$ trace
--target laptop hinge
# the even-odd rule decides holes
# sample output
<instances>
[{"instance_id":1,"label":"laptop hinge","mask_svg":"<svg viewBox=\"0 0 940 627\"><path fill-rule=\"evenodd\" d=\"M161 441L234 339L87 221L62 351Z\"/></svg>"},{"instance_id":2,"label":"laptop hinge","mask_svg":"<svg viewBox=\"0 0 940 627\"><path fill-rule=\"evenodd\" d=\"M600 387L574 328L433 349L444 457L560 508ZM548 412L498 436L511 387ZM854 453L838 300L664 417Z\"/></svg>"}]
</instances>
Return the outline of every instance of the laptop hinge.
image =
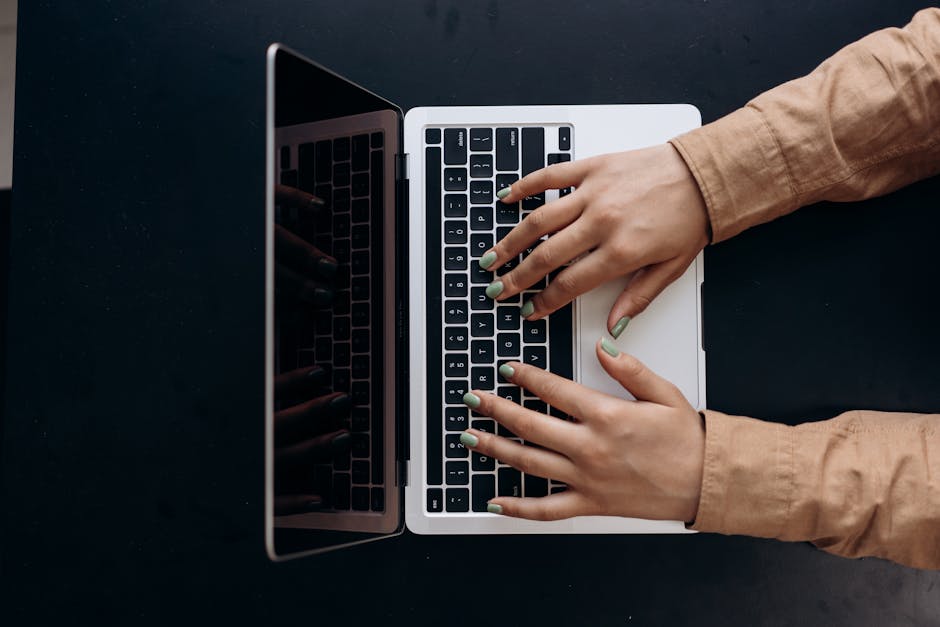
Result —
<instances>
[{"instance_id":1,"label":"laptop hinge","mask_svg":"<svg viewBox=\"0 0 940 627\"><path fill-rule=\"evenodd\" d=\"M398 476L396 477L397 485L401 487L406 487L408 484L408 478L409 462L405 460L399 460L397 470Z\"/></svg>"},{"instance_id":2,"label":"laptop hinge","mask_svg":"<svg viewBox=\"0 0 940 627\"><path fill-rule=\"evenodd\" d=\"M400 181L408 178L408 157L407 153L401 153L396 155L395 166L395 176L396 180Z\"/></svg>"}]
</instances>

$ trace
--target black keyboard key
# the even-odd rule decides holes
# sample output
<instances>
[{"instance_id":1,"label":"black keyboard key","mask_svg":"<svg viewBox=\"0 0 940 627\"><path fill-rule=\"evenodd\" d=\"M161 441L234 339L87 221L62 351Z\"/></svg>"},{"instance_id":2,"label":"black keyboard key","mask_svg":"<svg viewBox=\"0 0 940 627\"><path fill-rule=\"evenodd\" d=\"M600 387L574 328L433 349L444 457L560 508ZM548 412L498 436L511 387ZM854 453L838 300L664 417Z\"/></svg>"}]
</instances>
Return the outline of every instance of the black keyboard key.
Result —
<instances>
[{"instance_id":1,"label":"black keyboard key","mask_svg":"<svg viewBox=\"0 0 940 627\"><path fill-rule=\"evenodd\" d=\"M475 452L471 452L471 467L473 471L481 472L479 471L491 471L495 469L495 462L494 458ZM494 479L494 490L495 488L495 478L490 475L489 476ZM492 498L496 494L494 493L488 498Z\"/></svg>"},{"instance_id":2,"label":"black keyboard key","mask_svg":"<svg viewBox=\"0 0 940 627\"><path fill-rule=\"evenodd\" d=\"M446 194L444 198L444 213L445 217L467 217L467 194Z\"/></svg>"},{"instance_id":3,"label":"black keyboard key","mask_svg":"<svg viewBox=\"0 0 940 627\"><path fill-rule=\"evenodd\" d=\"M364 134L354 136L351 141L351 164L352 170L357 172L367 170L369 166L369 136Z\"/></svg>"},{"instance_id":4,"label":"black keyboard key","mask_svg":"<svg viewBox=\"0 0 940 627\"><path fill-rule=\"evenodd\" d=\"M571 155L564 153L552 153L547 156L547 161L549 165L565 162L569 162L571 159Z\"/></svg>"},{"instance_id":5,"label":"black keyboard key","mask_svg":"<svg viewBox=\"0 0 940 627\"><path fill-rule=\"evenodd\" d=\"M371 490L371 504L370 502L371 511L380 512L384 511L384 489L380 487L372 487Z\"/></svg>"},{"instance_id":6,"label":"black keyboard key","mask_svg":"<svg viewBox=\"0 0 940 627\"><path fill-rule=\"evenodd\" d=\"M488 285L493 279L493 273L480 267L478 263L473 263L470 267L470 276L471 284L479 284Z\"/></svg>"},{"instance_id":7,"label":"black keyboard key","mask_svg":"<svg viewBox=\"0 0 940 627\"><path fill-rule=\"evenodd\" d=\"M466 129L444 129L444 161L445 165L461 165L467 163L467 133Z\"/></svg>"},{"instance_id":8,"label":"black keyboard key","mask_svg":"<svg viewBox=\"0 0 940 627\"><path fill-rule=\"evenodd\" d=\"M351 205L352 211L352 218L353 222L368 222L370 210L369 201L363 197L352 201Z\"/></svg>"},{"instance_id":9,"label":"black keyboard key","mask_svg":"<svg viewBox=\"0 0 940 627\"><path fill-rule=\"evenodd\" d=\"M370 248L370 242L369 229L368 225L360 224L353 227L351 233L351 247L360 250Z\"/></svg>"},{"instance_id":10,"label":"black keyboard key","mask_svg":"<svg viewBox=\"0 0 940 627\"><path fill-rule=\"evenodd\" d=\"M437 144L441 143L441 129L435 128L427 128L425 131L425 143L430 144Z\"/></svg>"},{"instance_id":11,"label":"black keyboard key","mask_svg":"<svg viewBox=\"0 0 940 627\"><path fill-rule=\"evenodd\" d=\"M505 399L512 401L513 403L520 404L521 400L521 391L519 387L504 385L502 385L497 388L496 394Z\"/></svg>"},{"instance_id":12,"label":"black keyboard key","mask_svg":"<svg viewBox=\"0 0 940 627\"><path fill-rule=\"evenodd\" d=\"M467 322L468 316L466 303L463 301L450 300L445 302L445 324L463 324Z\"/></svg>"},{"instance_id":13,"label":"black keyboard key","mask_svg":"<svg viewBox=\"0 0 940 627\"><path fill-rule=\"evenodd\" d=\"M495 477L491 474L486 475L474 475L472 483L472 510L475 512L483 512L487 511L488 501L495 497Z\"/></svg>"},{"instance_id":14,"label":"black keyboard key","mask_svg":"<svg viewBox=\"0 0 940 627\"><path fill-rule=\"evenodd\" d=\"M496 224L517 224L520 220L520 216L518 204L510 204L508 205L501 202L496 204Z\"/></svg>"},{"instance_id":15,"label":"black keyboard key","mask_svg":"<svg viewBox=\"0 0 940 627\"><path fill-rule=\"evenodd\" d=\"M352 377L356 379L365 379L369 377L369 355L355 355L352 360L352 370L351 368Z\"/></svg>"},{"instance_id":16,"label":"black keyboard key","mask_svg":"<svg viewBox=\"0 0 940 627\"><path fill-rule=\"evenodd\" d=\"M467 172L466 168L446 168L444 171L444 191L465 191L467 188Z\"/></svg>"},{"instance_id":17,"label":"black keyboard key","mask_svg":"<svg viewBox=\"0 0 940 627\"><path fill-rule=\"evenodd\" d=\"M533 321L525 320L523 322L523 335L527 344L540 343L546 343L546 322L544 318L540 320Z\"/></svg>"},{"instance_id":18,"label":"black keyboard key","mask_svg":"<svg viewBox=\"0 0 940 627\"><path fill-rule=\"evenodd\" d=\"M322 183L318 181L318 183L312 193L323 201L328 208L332 208L332 185L329 183ZM321 209L317 217L318 221L317 224L321 231L326 231L330 229L328 227L324 228L320 225L324 225L324 221L328 224L330 221L331 212L322 210Z\"/></svg>"},{"instance_id":19,"label":"black keyboard key","mask_svg":"<svg viewBox=\"0 0 940 627\"><path fill-rule=\"evenodd\" d=\"M491 231L493 227L493 220L494 210L491 204L484 206L475 206L470 209L470 228L475 231Z\"/></svg>"},{"instance_id":20,"label":"black keyboard key","mask_svg":"<svg viewBox=\"0 0 940 627\"><path fill-rule=\"evenodd\" d=\"M446 491L446 508L447 512L469 512L469 490L465 488L448 488Z\"/></svg>"},{"instance_id":21,"label":"black keyboard key","mask_svg":"<svg viewBox=\"0 0 940 627\"><path fill-rule=\"evenodd\" d=\"M498 469L498 496L522 497L521 473L514 468L508 467L503 467Z\"/></svg>"},{"instance_id":22,"label":"black keyboard key","mask_svg":"<svg viewBox=\"0 0 940 627\"><path fill-rule=\"evenodd\" d=\"M361 276L359 277L353 277L351 284L351 288L352 300L357 301L369 300L369 276Z\"/></svg>"},{"instance_id":23,"label":"black keyboard key","mask_svg":"<svg viewBox=\"0 0 940 627\"><path fill-rule=\"evenodd\" d=\"M471 427L476 430L491 434L496 432L496 421L487 419L486 420L478 419L472 422Z\"/></svg>"},{"instance_id":24,"label":"black keyboard key","mask_svg":"<svg viewBox=\"0 0 940 627\"><path fill-rule=\"evenodd\" d=\"M333 242L333 249L332 253L339 264L345 264L349 262L350 258L350 244L349 240L343 239L341 240L337 240Z\"/></svg>"},{"instance_id":25,"label":"black keyboard key","mask_svg":"<svg viewBox=\"0 0 940 627\"><path fill-rule=\"evenodd\" d=\"M569 151L571 148L571 127L563 126L558 129L558 142L559 150Z\"/></svg>"},{"instance_id":26,"label":"black keyboard key","mask_svg":"<svg viewBox=\"0 0 940 627\"><path fill-rule=\"evenodd\" d=\"M351 344L353 353L365 353L370 352L370 345L369 328L363 328L361 329L357 329L352 332L352 340ZM347 324L349 325L350 319L346 317Z\"/></svg>"},{"instance_id":27,"label":"black keyboard key","mask_svg":"<svg viewBox=\"0 0 940 627\"><path fill-rule=\"evenodd\" d=\"M476 367L472 368L470 382L471 388L485 390L492 390L495 386L494 368L491 365L486 367Z\"/></svg>"},{"instance_id":28,"label":"black keyboard key","mask_svg":"<svg viewBox=\"0 0 940 627\"><path fill-rule=\"evenodd\" d=\"M493 310L496 302L494 301L486 295L484 287L472 287L470 296L471 304L471 309L475 311L480 311Z\"/></svg>"},{"instance_id":29,"label":"black keyboard key","mask_svg":"<svg viewBox=\"0 0 940 627\"><path fill-rule=\"evenodd\" d=\"M350 339L350 319L344 316L334 318L333 330L334 340L344 341Z\"/></svg>"},{"instance_id":30,"label":"black keyboard key","mask_svg":"<svg viewBox=\"0 0 940 627\"><path fill-rule=\"evenodd\" d=\"M515 174L497 174L496 179L496 193L503 189L518 181L519 177Z\"/></svg>"},{"instance_id":31,"label":"black keyboard key","mask_svg":"<svg viewBox=\"0 0 940 627\"><path fill-rule=\"evenodd\" d=\"M543 414L548 414L548 408L547 404L543 401L536 399L528 399L523 402L524 407L533 411Z\"/></svg>"},{"instance_id":32,"label":"black keyboard key","mask_svg":"<svg viewBox=\"0 0 940 627\"><path fill-rule=\"evenodd\" d=\"M445 296L450 297L466 297L468 292L468 278L466 274L453 273L445 274L444 289L445 287Z\"/></svg>"},{"instance_id":33,"label":"black keyboard key","mask_svg":"<svg viewBox=\"0 0 940 627\"><path fill-rule=\"evenodd\" d=\"M476 340L471 343L470 355L472 363L476 364L481 363L491 363L495 360L494 343L492 340Z\"/></svg>"},{"instance_id":34,"label":"black keyboard key","mask_svg":"<svg viewBox=\"0 0 940 627\"><path fill-rule=\"evenodd\" d=\"M465 244L467 241L467 226L465 221L449 220L444 222L444 239L446 244Z\"/></svg>"},{"instance_id":35,"label":"black keyboard key","mask_svg":"<svg viewBox=\"0 0 940 627\"><path fill-rule=\"evenodd\" d=\"M351 267L352 274L357 275L367 274L370 272L369 257L368 250L357 250L356 254L352 256Z\"/></svg>"},{"instance_id":36,"label":"black keyboard key","mask_svg":"<svg viewBox=\"0 0 940 627\"><path fill-rule=\"evenodd\" d=\"M299 187L299 183L298 174L297 170L287 170L281 172L280 179L280 183L283 185L296 188Z\"/></svg>"},{"instance_id":37,"label":"black keyboard key","mask_svg":"<svg viewBox=\"0 0 940 627\"><path fill-rule=\"evenodd\" d=\"M370 144L373 149L383 148L384 143L384 135L382 131L379 131L371 133L370 138Z\"/></svg>"},{"instance_id":38,"label":"black keyboard key","mask_svg":"<svg viewBox=\"0 0 940 627\"><path fill-rule=\"evenodd\" d=\"M488 154L484 155L471 155L470 160L470 175L471 179L482 178L492 178L493 172L493 163L492 156Z\"/></svg>"},{"instance_id":39,"label":"black keyboard key","mask_svg":"<svg viewBox=\"0 0 940 627\"><path fill-rule=\"evenodd\" d=\"M567 489L565 485L552 485L550 489L550 494L555 494L563 492Z\"/></svg>"},{"instance_id":40,"label":"black keyboard key","mask_svg":"<svg viewBox=\"0 0 940 627\"><path fill-rule=\"evenodd\" d=\"M546 348L543 346L526 346L523 350L523 362L539 368L546 368Z\"/></svg>"},{"instance_id":41,"label":"black keyboard key","mask_svg":"<svg viewBox=\"0 0 940 627\"><path fill-rule=\"evenodd\" d=\"M470 239L470 254L472 258L479 258L488 250L493 247L493 235L486 233L488 234L473 234Z\"/></svg>"},{"instance_id":42,"label":"black keyboard key","mask_svg":"<svg viewBox=\"0 0 940 627\"><path fill-rule=\"evenodd\" d=\"M350 175L351 177L350 165L347 161L343 163L336 163L333 168L333 185L339 187L344 187L350 185Z\"/></svg>"},{"instance_id":43,"label":"black keyboard key","mask_svg":"<svg viewBox=\"0 0 940 627\"><path fill-rule=\"evenodd\" d=\"M333 198L333 209L334 213L348 212L350 209L350 201L349 190L344 188L334 189Z\"/></svg>"},{"instance_id":44,"label":"black keyboard key","mask_svg":"<svg viewBox=\"0 0 940 627\"><path fill-rule=\"evenodd\" d=\"M499 357L506 358L519 357L521 347L520 336L518 333L499 333L497 337L497 353Z\"/></svg>"},{"instance_id":45,"label":"black keyboard key","mask_svg":"<svg viewBox=\"0 0 940 627\"><path fill-rule=\"evenodd\" d=\"M430 513L439 513L444 511L443 489L439 488L429 488L427 491L427 511Z\"/></svg>"},{"instance_id":46,"label":"black keyboard key","mask_svg":"<svg viewBox=\"0 0 940 627\"><path fill-rule=\"evenodd\" d=\"M445 270L466 270L468 266L467 247L445 247Z\"/></svg>"},{"instance_id":47,"label":"black keyboard key","mask_svg":"<svg viewBox=\"0 0 940 627\"><path fill-rule=\"evenodd\" d=\"M333 477L332 504L333 508L339 510L348 510L350 507L350 490L351 486L350 479L350 475L346 473L336 473Z\"/></svg>"},{"instance_id":48,"label":"black keyboard key","mask_svg":"<svg viewBox=\"0 0 940 627\"><path fill-rule=\"evenodd\" d=\"M351 373L348 367L349 361L348 345L344 344L336 344L336 349L334 355L333 364L334 368L332 376L332 391L337 392L346 392L350 390Z\"/></svg>"},{"instance_id":49,"label":"black keyboard key","mask_svg":"<svg viewBox=\"0 0 940 627\"><path fill-rule=\"evenodd\" d=\"M370 314L369 305L366 303L354 303L351 308L351 319L353 327L368 326L370 318Z\"/></svg>"},{"instance_id":50,"label":"black keyboard key","mask_svg":"<svg viewBox=\"0 0 940 627\"><path fill-rule=\"evenodd\" d=\"M463 398L466 393L469 389L467 380L447 380L445 383L445 403L453 405L464 405Z\"/></svg>"},{"instance_id":51,"label":"black keyboard key","mask_svg":"<svg viewBox=\"0 0 940 627\"><path fill-rule=\"evenodd\" d=\"M492 337L494 330L494 315L491 313L482 313L480 314L473 314L471 317L471 337Z\"/></svg>"},{"instance_id":52,"label":"black keyboard key","mask_svg":"<svg viewBox=\"0 0 940 627\"><path fill-rule=\"evenodd\" d=\"M466 377L468 373L467 356L462 353L449 353L445 355L444 363L445 365L445 375L448 377Z\"/></svg>"},{"instance_id":53,"label":"black keyboard key","mask_svg":"<svg viewBox=\"0 0 940 627\"><path fill-rule=\"evenodd\" d=\"M448 461L445 465L445 480L447 485L468 485L470 482L470 476L469 463L465 461Z\"/></svg>"},{"instance_id":54,"label":"black keyboard key","mask_svg":"<svg viewBox=\"0 0 940 627\"><path fill-rule=\"evenodd\" d=\"M368 433L354 433L351 437L351 442L350 449L354 458L368 458L370 451L369 437Z\"/></svg>"},{"instance_id":55,"label":"black keyboard key","mask_svg":"<svg viewBox=\"0 0 940 627\"><path fill-rule=\"evenodd\" d=\"M359 380L352 383L351 391L352 401L354 405L361 406L365 406L369 404L370 400L370 387L368 381Z\"/></svg>"},{"instance_id":56,"label":"black keyboard key","mask_svg":"<svg viewBox=\"0 0 940 627\"><path fill-rule=\"evenodd\" d=\"M298 145L298 162L299 186L303 191L312 192L316 184L315 157L315 145L311 142Z\"/></svg>"},{"instance_id":57,"label":"black keyboard key","mask_svg":"<svg viewBox=\"0 0 940 627\"><path fill-rule=\"evenodd\" d=\"M493 186L491 181L488 180L484 181L471 181L469 186L470 192L470 200L471 204L489 204L493 203Z\"/></svg>"},{"instance_id":58,"label":"black keyboard key","mask_svg":"<svg viewBox=\"0 0 940 627\"><path fill-rule=\"evenodd\" d=\"M344 238L349 237L351 226L349 213L334 214L333 225L333 232L334 238Z\"/></svg>"},{"instance_id":59,"label":"black keyboard key","mask_svg":"<svg viewBox=\"0 0 940 627\"><path fill-rule=\"evenodd\" d=\"M519 154L518 129L514 128L496 128L496 166L498 171L514 171L519 169Z\"/></svg>"},{"instance_id":60,"label":"black keyboard key","mask_svg":"<svg viewBox=\"0 0 940 627\"><path fill-rule=\"evenodd\" d=\"M315 178L318 184L330 181L332 170L332 142L328 140L317 141L315 147Z\"/></svg>"},{"instance_id":61,"label":"black keyboard key","mask_svg":"<svg viewBox=\"0 0 940 627\"><path fill-rule=\"evenodd\" d=\"M573 309L570 303L553 313L551 317L552 321L550 330L551 340L549 344L551 367L552 372L562 377L569 379L573 378L573 358L572 354L573 336Z\"/></svg>"},{"instance_id":62,"label":"black keyboard key","mask_svg":"<svg viewBox=\"0 0 940 627\"><path fill-rule=\"evenodd\" d=\"M466 458L468 455L468 450L460 441L460 434L454 433L445 435L445 453L447 458Z\"/></svg>"},{"instance_id":63,"label":"black keyboard key","mask_svg":"<svg viewBox=\"0 0 940 627\"><path fill-rule=\"evenodd\" d=\"M545 147L544 129L539 127L528 127L522 129L521 133L522 143L522 177L541 168L545 165L544 159Z\"/></svg>"},{"instance_id":64,"label":"black keyboard key","mask_svg":"<svg viewBox=\"0 0 940 627\"><path fill-rule=\"evenodd\" d=\"M547 496L548 492L548 482L546 479L527 474L524 480L525 497L540 497Z\"/></svg>"},{"instance_id":65,"label":"black keyboard key","mask_svg":"<svg viewBox=\"0 0 940 627\"><path fill-rule=\"evenodd\" d=\"M573 188L569 187L565 188L563 188L558 190L559 193L559 197L563 197L568 195L572 192Z\"/></svg>"},{"instance_id":66,"label":"black keyboard key","mask_svg":"<svg viewBox=\"0 0 940 627\"><path fill-rule=\"evenodd\" d=\"M449 431L465 431L468 427L468 414L469 410L465 407L447 407L445 411L445 428Z\"/></svg>"},{"instance_id":67,"label":"black keyboard key","mask_svg":"<svg viewBox=\"0 0 940 627\"><path fill-rule=\"evenodd\" d=\"M338 162L341 161L348 161L350 157L350 140L347 136L333 139L333 160Z\"/></svg>"},{"instance_id":68,"label":"black keyboard key","mask_svg":"<svg viewBox=\"0 0 940 627\"><path fill-rule=\"evenodd\" d=\"M521 203L523 211L530 211L536 209L545 204L545 200L544 193L539 193L539 194L528 196L522 199Z\"/></svg>"},{"instance_id":69,"label":"black keyboard key","mask_svg":"<svg viewBox=\"0 0 940 627\"><path fill-rule=\"evenodd\" d=\"M369 196L369 173L358 173L353 175L352 174L351 183L352 187L351 190L352 196L357 197Z\"/></svg>"},{"instance_id":70,"label":"black keyboard key","mask_svg":"<svg viewBox=\"0 0 940 627\"><path fill-rule=\"evenodd\" d=\"M352 463L352 482L355 484L365 484L369 483L370 476L369 463L367 460L357 460Z\"/></svg>"},{"instance_id":71,"label":"black keyboard key","mask_svg":"<svg viewBox=\"0 0 940 627\"><path fill-rule=\"evenodd\" d=\"M491 128L471 128L469 136L470 138L470 149L473 151L487 152L492 150L493 146L492 142L493 132Z\"/></svg>"},{"instance_id":72,"label":"black keyboard key","mask_svg":"<svg viewBox=\"0 0 940 627\"><path fill-rule=\"evenodd\" d=\"M497 318L496 316L497 329L502 330L518 330L520 325L521 318L519 312L519 308L508 306L500 306L497 310Z\"/></svg>"}]
</instances>

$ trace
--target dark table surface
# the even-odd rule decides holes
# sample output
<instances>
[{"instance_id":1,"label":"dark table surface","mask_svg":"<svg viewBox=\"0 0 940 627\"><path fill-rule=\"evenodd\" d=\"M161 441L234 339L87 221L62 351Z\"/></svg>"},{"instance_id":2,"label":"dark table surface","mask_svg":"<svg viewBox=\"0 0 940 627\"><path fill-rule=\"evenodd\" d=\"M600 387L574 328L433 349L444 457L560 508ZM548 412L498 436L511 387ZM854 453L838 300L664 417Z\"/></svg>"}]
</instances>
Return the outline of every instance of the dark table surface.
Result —
<instances>
[{"instance_id":1,"label":"dark table surface","mask_svg":"<svg viewBox=\"0 0 940 627\"><path fill-rule=\"evenodd\" d=\"M136 624L205 619L218 623L471 624L681 624L940 625L940 573L921 572L873 559L854 561L832 557L807 545L737 537L405 537L314 559L272 565L263 552L262 261L264 50L278 39L408 108L417 105L650 102L693 102L710 122L771 86L806 73L838 48L875 29L905 24L918 6L902 1L488 2L425 0L418 2L164 2L54 3L35 0L20 5L6 384L3 397L1 611L13 624L67 621ZM855 408L940 412L938 304L936 246L940 181L934 178L880 199L849 205L818 205L708 249L705 305L709 407L793 424Z\"/></svg>"}]
</instances>

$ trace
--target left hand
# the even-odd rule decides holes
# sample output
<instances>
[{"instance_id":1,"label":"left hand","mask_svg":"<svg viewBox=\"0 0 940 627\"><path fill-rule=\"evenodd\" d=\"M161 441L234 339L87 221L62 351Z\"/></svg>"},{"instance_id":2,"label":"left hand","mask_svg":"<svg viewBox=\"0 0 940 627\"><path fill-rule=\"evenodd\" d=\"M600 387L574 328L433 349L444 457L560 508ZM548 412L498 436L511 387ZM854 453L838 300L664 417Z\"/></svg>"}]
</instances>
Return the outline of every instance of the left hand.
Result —
<instances>
[{"instance_id":1,"label":"left hand","mask_svg":"<svg viewBox=\"0 0 940 627\"><path fill-rule=\"evenodd\" d=\"M674 385L656 375L635 358L620 352L605 340L596 347L598 359L607 372L637 398L636 402L601 393L533 366L510 361L509 380L577 419L571 422L532 411L498 395L474 390L465 398L474 411L492 417L527 442L543 447L528 446L493 434L470 429L460 439L470 450L496 458L522 472L567 483L568 490L540 498L495 497L489 511L509 516L539 520L554 520L584 515L604 515L666 520L692 521L697 513L704 455L704 431L702 418Z\"/></svg>"}]
</instances>

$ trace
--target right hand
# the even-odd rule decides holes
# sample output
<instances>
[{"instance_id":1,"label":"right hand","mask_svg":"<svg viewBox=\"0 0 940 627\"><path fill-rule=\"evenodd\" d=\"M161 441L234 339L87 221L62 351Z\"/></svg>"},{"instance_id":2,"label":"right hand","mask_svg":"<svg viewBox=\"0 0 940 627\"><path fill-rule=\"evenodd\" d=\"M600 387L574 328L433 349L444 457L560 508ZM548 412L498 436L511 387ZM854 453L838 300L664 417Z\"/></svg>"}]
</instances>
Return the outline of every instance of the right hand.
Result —
<instances>
[{"instance_id":1,"label":"right hand","mask_svg":"<svg viewBox=\"0 0 940 627\"><path fill-rule=\"evenodd\" d=\"M705 203L690 170L672 145L664 145L552 165L530 174L513 184L504 203L514 203L548 189L577 187L572 193L536 209L491 249L497 259L486 269L496 270L544 235L555 233L511 271L498 278L504 285L496 300L512 297L578 256L585 255L559 274L548 286L531 300L533 309L527 320L541 319L582 294L611 279L633 273L628 286L612 306L607 327L618 336L629 319L642 312L661 291L681 275L709 241L709 223Z\"/></svg>"}]
</instances>

